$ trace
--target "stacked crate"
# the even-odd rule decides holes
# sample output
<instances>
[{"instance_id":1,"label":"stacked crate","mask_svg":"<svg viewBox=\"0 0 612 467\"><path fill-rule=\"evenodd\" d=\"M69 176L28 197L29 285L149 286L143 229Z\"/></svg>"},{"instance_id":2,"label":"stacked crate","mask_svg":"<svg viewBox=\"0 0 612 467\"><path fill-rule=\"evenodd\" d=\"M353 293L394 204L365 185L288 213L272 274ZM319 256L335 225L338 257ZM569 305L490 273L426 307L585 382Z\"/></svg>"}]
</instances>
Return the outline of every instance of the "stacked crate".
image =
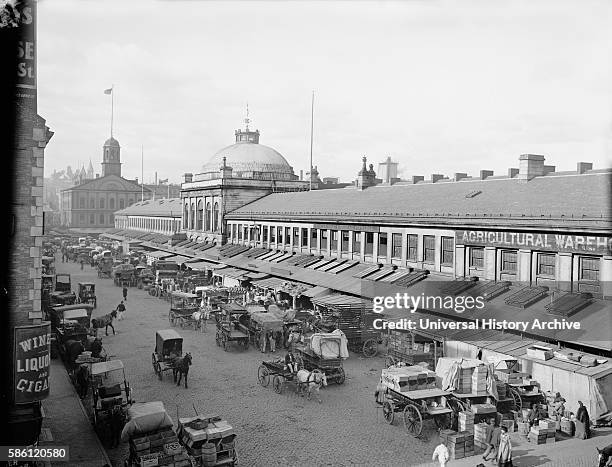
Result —
<instances>
[{"instance_id":1,"label":"stacked crate","mask_svg":"<svg viewBox=\"0 0 612 467\"><path fill-rule=\"evenodd\" d=\"M400 393L404 393L416 390L431 389L436 389L436 373L417 366L407 366L405 367L393 367L381 370L381 384Z\"/></svg>"},{"instance_id":2,"label":"stacked crate","mask_svg":"<svg viewBox=\"0 0 612 467\"><path fill-rule=\"evenodd\" d=\"M459 412L458 417L458 428L460 432L465 432L474 433L474 413L470 411L464 412Z\"/></svg>"},{"instance_id":3,"label":"stacked crate","mask_svg":"<svg viewBox=\"0 0 612 467\"><path fill-rule=\"evenodd\" d=\"M498 395L498 399L501 400L505 399L509 396L507 396L506 387L507 389L506 383L500 381L496 381L496 386Z\"/></svg>"},{"instance_id":4,"label":"stacked crate","mask_svg":"<svg viewBox=\"0 0 612 467\"><path fill-rule=\"evenodd\" d=\"M471 381L471 393L481 393L486 392L487 388L487 382L486 378L487 374L487 367L485 366L474 367L472 374Z\"/></svg>"},{"instance_id":5,"label":"stacked crate","mask_svg":"<svg viewBox=\"0 0 612 467\"><path fill-rule=\"evenodd\" d=\"M462 394L468 394L472 393L472 376L475 368L460 368L457 381L457 385L456 392Z\"/></svg>"},{"instance_id":6,"label":"stacked crate","mask_svg":"<svg viewBox=\"0 0 612 467\"><path fill-rule=\"evenodd\" d=\"M470 433L466 432L460 432L448 436L448 442L447 446L449 450L452 459L460 459L469 456L474 455L474 435Z\"/></svg>"},{"instance_id":7,"label":"stacked crate","mask_svg":"<svg viewBox=\"0 0 612 467\"><path fill-rule=\"evenodd\" d=\"M500 381L509 384L522 384L524 378L529 378L532 376L528 374L520 372L513 372L506 370L496 370L495 373L496 378Z\"/></svg>"},{"instance_id":8,"label":"stacked crate","mask_svg":"<svg viewBox=\"0 0 612 467\"><path fill-rule=\"evenodd\" d=\"M555 441L556 425L556 421L551 419L544 420L539 420L539 428L546 430L547 436L546 443L554 443Z\"/></svg>"},{"instance_id":9,"label":"stacked crate","mask_svg":"<svg viewBox=\"0 0 612 467\"><path fill-rule=\"evenodd\" d=\"M560 426L560 431L569 436L574 436L575 429L575 425L573 421L568 418L564 417L561 419Z\"/></svg>"},{"instance_id":10,"label":"stacked crate","mask_svg":"<svg viewBox=\"0 0 612 467\"><path fill-rule=\"evenodd\" d=\"M548 431L546 428L542 428L538 426L533 426L530 430L528 437L529 441L539 445L542 444L546 444L548 435Z\"/></svg>"},{"instance_id":11,"label":"stacked crate","mask_svg":"<svg viewBox=\"0 0 612 467\"><path fill-rule=\"evenodd\" d=\"M473 427L471 431L463 431L459 433L464 435L465 451L465 457L470 457L474 455L475 453L474 434Z\"/></svg>"},{"instance_id":12,"label":"stacked crate","mask_svg":"<svg viewBox=\"0 0 612 467\"><path fill-rule=\"evenodd\" d=\"M136 438L130 439L130 454L135 463L141 467L165 466L184 467L191 465L187 451L184 447L179 444L177 436L173 430L166 430Z\"/></svg>"},{"instance_id":13,"label":"stacked crate","mask_svg":"<svg viewBox=\"0 0 612 467\"><path fill-rule=\"evenodd\" d=\"M474 445L484 450L487 448L487 440L493 430L492 426L486 423L481 423L474 425L474 435L473 442L474 440Z\"/></svg>"}]
</instances>

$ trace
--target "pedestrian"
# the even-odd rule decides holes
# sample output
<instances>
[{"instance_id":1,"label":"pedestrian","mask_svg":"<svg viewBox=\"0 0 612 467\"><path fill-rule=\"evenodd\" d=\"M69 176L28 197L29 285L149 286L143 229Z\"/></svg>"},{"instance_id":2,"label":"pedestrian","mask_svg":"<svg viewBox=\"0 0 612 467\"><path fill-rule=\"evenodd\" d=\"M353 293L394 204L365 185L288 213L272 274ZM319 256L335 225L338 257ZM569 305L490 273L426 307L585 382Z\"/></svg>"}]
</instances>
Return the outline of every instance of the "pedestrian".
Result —
<instances>
[{"instance_id":1,"label":"pedestrian","mask_svg":"<svg viewBox=\"0 0 612 467\"><path fill-rule=\"evenodd\" d=\"M445 467L450 458L450 454L448 449L444 442L441 442L435 449L432 456L432 461L438 460L440 467Z\"/></svg>"},{"instance_id":2,"label":"pedestrian","mask_svg":"<svg viewBox=\"0 0 612 467\"><path fill-rule=\"evenodd\" d=\"M117 306L116 311L117 309L118 315L117 320L120 321L124 319L126 308L123 301L121 301L121 303Z\"/></svg>"},{"instance_id":3,"label":"pedestrian","mask_svg":"<svg viewBox=\"0 0 612 467\"><path fill-rule=\"evenodd\" d=\"M293 374L297 372L297 363L295 358L292 352L290 351L286 353L285 358L285 363L286 367L289 371L289 372Z\"/></svg>"},{"instance_id":4,"label":"pedestrian","mask_svg":"<svg viewBox=\"0 0 612 467\"><path fill-rule=\"evenodd\" d=\"M127 301L128 290L126 286L123 286L123 295L124 301Z\"/></svg>"},{"instance_id":5,"label":"pedestrian","mask_svg":"<svg viewBox=\"0 0 612 467\"><path fill-rule=\"evenodd\" d=\"M539 406L537 403L533 403L532 408L529 414L528 420L530 424L530 426L538 425L540 419L544 418L541 413Z\"/></svg>"},{"instance_id":6,"label":"pedestrian","mask_svg":"<svg viewBox=\"0 0 612 467\"><path fill-rule=\"evenodd\" d=\"M506 426L502 426L501 429L500 439L498 448L497 457L498 467L512 467L512 447L509 434Z\"/></svg>"},{"instance_id":7,"label":"pedestrian","mask_svg":"<svg viewBox=\"0 0 612 467\"><path fill-rule=\"evenodd\" d=\"M578 401L579 407L576 413L576 428L575 437L582 439L586 439L590 438L590 418L587 410L582 401Z\"/></svg>"},{"instance_id":8,"label":"pedestrian","mask_svg":"<svg viewBox=\"0 0 612 467\"><path fill-rule=\"evenodd\" d=\"M275 337L273 332L268 332L268 336L270 348L270 349L273 354L276 350L276 342Z\"/></svg>"},{"instance_id":9,"label":"pedestrian","mask_svg":"<svg viewBox=\"0 0 612 467\"><path fill-rule=\"evenodd\" d=\"M265 353L266 351L266 333L262 331L260 331L260 349L262 353Z\"/></svg>"},{"instance_id":10,"label":"pedestrian","mask_svg":"<svg viewBox=\"0 0 612 467\"><path fill-rule=\"evenodd\" d=\"M81 270L85 269L84 268L84 260L82 259L80 260Z\"/></svg>"},{"instance_id":11,"label":"pedestrian","mask_svg":"<svg viewBox=\"0 0 612 467\"><path fill-rule=\"evenodd\" d=\"M496 422L496 419L492 418L488 422L492 429L490 430L486 440L487 446L486 450L483 454L483 460L488 461L490 455L492 460L496 458L498 448L500 440L501 429Z\"/></svg>"}]
</instances>

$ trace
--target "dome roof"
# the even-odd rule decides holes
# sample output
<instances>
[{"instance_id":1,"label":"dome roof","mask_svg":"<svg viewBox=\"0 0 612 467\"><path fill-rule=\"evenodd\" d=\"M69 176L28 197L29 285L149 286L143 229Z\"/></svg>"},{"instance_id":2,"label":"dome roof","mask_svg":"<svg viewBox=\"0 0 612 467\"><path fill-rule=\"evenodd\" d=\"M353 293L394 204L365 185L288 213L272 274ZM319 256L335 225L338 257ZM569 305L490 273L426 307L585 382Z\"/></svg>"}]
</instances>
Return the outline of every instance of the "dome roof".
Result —
<instances>
[{"instance_id":1,"label":"dome roof","mask_svg":"<svg viewBox=\"0 0 612 467\"><path fill-rule=\"evenodd\" d=\"M105 141L104 146L113 146L118 147L120 146L118 141L111 136L108 140Z\"/></svg>"},{"instance_id":2,"label":"dome roof","mask_svg":"<svg viewBox=\"0 0 612 467\"><path fill-rule=\"evenodd\" d=\"M248 141L242 141L219 150L202 168L202 172L218 172L223 163L223 158L226 157L226 165L232 168L233 175L239 177L245 172L258 172L293 175L293 169L282 155L271 147Z\"/></svg>"}]
</instances>

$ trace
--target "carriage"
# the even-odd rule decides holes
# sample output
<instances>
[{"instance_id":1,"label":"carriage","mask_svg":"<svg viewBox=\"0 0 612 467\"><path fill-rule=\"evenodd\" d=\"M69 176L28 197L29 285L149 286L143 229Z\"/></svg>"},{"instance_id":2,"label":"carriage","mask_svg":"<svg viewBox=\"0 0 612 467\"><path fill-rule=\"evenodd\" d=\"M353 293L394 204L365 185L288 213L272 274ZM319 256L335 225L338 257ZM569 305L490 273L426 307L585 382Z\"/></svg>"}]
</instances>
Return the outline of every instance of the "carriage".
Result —
<instances>
[{"instance_id":1,"label":"carriage","mask_svg":"<svg viewBox=\"0 0 612 467\"><path fill-rule=\"evenodd\" d=\"M241 316L239 320L248 330L250 343L255 346L259 346L262 335L272 334L273 338L278 332L282 337L284 329L282 320L274 315L266 312L262 307L263 311L251 311L251 307L247 307L248 313ZM259 309L260 307L255 308Z\"/></svg>"},{"instance_id":2,"label":"carriage","mask_svg":"<svg viewBox=\"0 0 612 467\"><path fill-rule=\"evenodd\" d=\"M300 381L297 372L303 368L299 366L299 361L295 373L291 372L287 367L283 359L278 359L269 361L262 361L258 369L258 381L261 386L267 387L272 379L272 387L277 394L282 394L285 388L290 384L295 385L296 392L301 393L306 389L309 383L306 381ZM319 378L325 375L320 369L313 369L310 374L319 374ZM309 401L312 393L307 391L306 395ZM325 380L325 385L328 383Z\"/></svg>"},{"instance_id":3,"label":"carriage","mask_svg":"<svg viewBox=\"0 0 612 467\"><path fill-rule=\"evenodd\" d=\"M92 364L90 372L90 383L92 394L92 422L97 433L103 438L108 438L112 429L112 417L117 415L116 411L121 411L118 415L123 418L125 409L133 403L130 384L126 381L125 369L121 360L111 360Z\"/></svg>"},{"instance_id":4,"label":"carriage","mask_svg":"<svg viewBox=\"0 0 612 467\"><path fill-rule=\"evenodd\" d=\"M436 387L436 374L422 367L416 366L397 366L381 370L381 378L376 393L376 402L382 407L383 417L387 423L393 424L396 413L401 414L404 426L407 432L417 438L422 432L425 420L433 420L438 429L451 428L456 412L448 402L452 397L451 393Z\"/></svg>"},{"instance_id":5,"label":"carriage","mask_svg":"<svg viewBox=\"0 0 612 467\"><path fill-rule=\"evenodd\" d=\"M136 286L136 280L135 267L130 264L120 264L112 268L112 273L114 284L121 287L131 287Z\"/></svg>"},{"instance_id":6,"label":"carriage","mask_svg":"<svg viewBox=\"0 0 612 467\"><path fill-rule=\"evenodd\" d=\"M196 314L199 310L199 305L198 296L194 294L174 291L170 295L170 308L168 317L169 321L172 326L179 324L181 328L191 325L196 329L201 325L200 314Z\"/></svg>"},{"instance_id":7,"label":"carriage","mask_svg":"<svg viewBox=\"0 0 612 467\"><path fill-rule=\"evenodd\" d=\"M215 315L217 329L215 338L217 346L222 346L227 352L231 342L235 342L244 349L248 349L249 343L249 333L247 328L240 322L240 318L247 313L247 310L243 307L234 303L222 304L220 306L221 312Z\"/></svg>"},{"instance_id":8,"label":"carriage","mask_svg":"<svg viewBox=\"0 0 612 467\"><path fill-rule=\"evenodd\" d=\"M78 295L77 299L78 303L87 303L92 304L94 308L97 306L97 299L95 293L95 283L91 282L78 282Z\"/></svg>"},{"instance_id":9,"label":"carriage","mask_svg":"<svg viewBox=\"0 0 612 467\"><path fill-rule=\"evenodd\" d=\"M174 329L168 329L166 330L160 330L156 332L156 346L154 351L152 354L152 364L154 371L158 376L159 380L163 380L163 372L174 370L174 361L175 359L183 356L182 347L183 339Z\"/></svg>"},{"instance_id":10,"label":"carriage","mask_svg":"<svg viewBox=\"0 0 612 467\"><path fill-rule=\"evenodd\" d=\"M49 294L50 298L50 305L70 305L76 303L76 294L72 292L71 285L71 274L60 273L62 274L56 274L55 279L55 290Z\"/></svg>"},{"instance_id":11,"label":"carriage","mask_svg":"<svg viewBox=\"0 0 612 467\"><path fill-rule=\"evenodd\" d=\"M348 354L346 338L341 331L336 331L332 333L317 333L310 337L305 344L299 344L295 347L298 366L309 371L319 370L326 375L327 381L333 381L340 385L345 382L346 376L343 366L343 360L348 358Z\"/></svg>"},{"instance_id":12,"label":"carriage","mask_svg":"<svg viewBox=\"0 0 612 467\"><path fill-rule=\"evenodd\" d=\"M91 324L91 317L94 306L87 304L79 304L77 305L57 306L50 309L47 317L51 323L52 329L55 334L55 344L52 348L53 353L57 352L66 362L68 358L68 350L65 345L70 340L82 342L83 348L88 344L88 337Z\"/></svg>"},{"instance_id":13,"label":"carriage","mask_svg":"<svg viewBox=\"0 0 612 467\"><path fill-rule=\"evenodd\" d=\"M55 274L56 270L55 269L55 257L50 255L44 255L41 259L44 274L48 274L50 275Z\"/></svg>"}]
</instances>

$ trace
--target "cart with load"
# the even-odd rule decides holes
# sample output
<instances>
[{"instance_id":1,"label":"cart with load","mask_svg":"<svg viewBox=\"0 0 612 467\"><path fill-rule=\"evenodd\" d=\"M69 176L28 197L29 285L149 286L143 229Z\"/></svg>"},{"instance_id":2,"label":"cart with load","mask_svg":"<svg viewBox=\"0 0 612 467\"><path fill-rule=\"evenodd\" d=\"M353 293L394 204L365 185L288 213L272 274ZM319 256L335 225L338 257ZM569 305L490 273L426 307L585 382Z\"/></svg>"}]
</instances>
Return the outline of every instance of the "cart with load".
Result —
<instances>
[{"instance_id":1,"label":"cart with load","mask_svg":"<svg viewBox=\"0 0 612 467\"><path fill-rule=\"evenodd\" d=\"M130 264L120 264L112 268L112 274L115 285L123 287L131 287L136 286L136 280L135 267Z\"/></svg>"},{"instance_id":2,"label":"cart with load","mask_svg":"<svg viewBox=\"0 0 612 467\"><path fill-rule=\"evenodd\" d=\"M152 366L159 379L162 380L164 372L174 370L174 360L183 356L182 346L183 342L183 338L173 329L167 329L165 330L160 330L156 332L156 346L154 351L152 354Z\"/></svg>"},{"instance_id":3,"label":"cart with load","mask_svg":"<svg viewBox=\"0 0 612 467\"><path fill-rule=\"evenodd\" d=\"M213 414L184 418L179 418L177 433L179 441L187 450L187 454L195 459L198 466L234 466L237 462L235 443L236 435L232 426L220 417Z\"/></svg>"},{"instance_id":4,"label":"cart with load","mask_svg":"<svg viewBox=\"0 0 612 467\"><path fill-rule=\"evenodd\" d=\"M349 357L347 346L347 340L341 330L336 330L331 333L316 333L306 340L304 344L299 344L295 346L296 354L296 358L299 367L311 371L318 370L326 376L327 381L334 381L338 384L344 384L346 377L342 361Z\"/></svg>"},{"instance_id":5,"label":"cart with load","mask_svg":"<svg viewBox=\"0 0 612 467\"><path fill-rule=\"evenodd\" d=\"M399 363L404 363L408 365L417 365L424 366L425 363L430 370L435 369L438 358L443 356L443 346L441 342L433 338L426 337L421 333L417 333L405 330L389 329L384 336L387 343L387 352L385 358L385 367L393 366Z\"/></svg>"},{"instance_id":6,"label":"cart with load","mask_svg":"<svg viewBox=\"0 0 612 467\"><path fill-rule=\"evenodd\" d=\"M103 439L110 439L112 430L117 428L114 427L117 416L123 421L125 418L125 411L132 403L130 384L126 381L125 369L121 360L111 360L92 364L90 372L90 380L92 395L92 423L99 436Z\"/></svg>"},{"instance_id":7,"label":"cart with load","mask_svg":"<svg viewBox=\"0 0 612 467\"><path fill-rule=\"evenodd\" d=\"M55 275L55 290L49 294L51 305L70 305L76 303L76 295L71 288L71 278L70 274L60 273Z\"/></svg>"},{"instance_id":8,"label":"cart with load","mask_svg":"<svg viewBox=\"0 0 612 467\"><path fill-rule=\"evenodd\" d=\"M78 295L77 299L78 303L85 303L92 304L94 308L97 306L97 300L95 292L95 283L91 282L78 282Z\"/></svg>"},{"instance_id":9,"label":"cart with load","mask_svg":"<svg viewBox=\"0 0 612 467\"><path fill-rule=\"evenodd\" d=\"M438 429L448 429L452 424L452 419L456 413L449 404L449 400L452 396L450 392L442 390L436 386L436 373L419 366L396 366L381 370L381 378L375 394L377 404L382 406L383 417L387 423L393 424L397 414L401 414L402 420L405 428L408 433L416 437L422 433L424 421L433 420Z\"/></svg>"},{"instance_id":10,"label":"cart with load","mask_svg":"<svg viewBox=\"0 0 612 467\"><path fill-rule=\"evenodd\" d=\"M222 346L227 352L231 343L235 342L244 349L248 349L249 343L249 336L248 329L240 322L240 318L247 313L247 309L234 303L222 303L220 306L220 312L215 315L217 329L215 338L217 346Z\"/></svg>"},{"instance_id":11,"label":"cart with load","mask_svg":"<svg viewBox=\"0 0 612 467\"><path fill-rule=\"evenodd\" d=\"M265 312L265 308L263 311L251 311L251 307L247 306L248 314L242 315L240 319L242 324L244 324L248 331L250 343L255 346L259 347L261 342L262 336L272 335L274 339L278 335L282 337L283 331L283 321L274 315L270 313ZM262 307L258 306L254 309L261 310Z\"/></svg>"},{"instance_id":12,"label":"cart with load","mask_svg":"<svg viewBox=\"0 0 612 467\"><path fill-rule=\"evenodd\" d=\"M173 422L165 409L163 402L159 401L139 403L133 404L127 411L127 422L123 428L121 435L121 442L129 442L129 456L124 462L124 466L131 467L164 466L184 467L197 465L196 461L187 453L187 449L179 443L179 439L173 428Z\"/></svg>"},{"instance_id":13,"label":"cart with load","mask_svg":"<svg viewBox=\"0 0 612 467\"><path fill-rule=\"evenodd\" d=\"M178 324L181 328L192 325L195 331L201 325L202 313L200 312L198 295L194 294L174 291L170 295L170 308L168 318L171 325L174 326Z\"/></svg>"},{"instance_id":14,"label":"cart with load","mask_svg":"<svg viewBox=\"0 0 612 467\"><path fill-rule=\"evenodd\" d=\"M98 262L97 268L98 278L111 278L113 261L112 258L101 257Z\"/></svg>"},{"instance_id":15,"label":"cart with load","mask_svg":"<svg viewBox=\"0 0 612 467\"><path fill-rule=\"evenodd\" d=\"M90 304L79 304L77 305L57 306L50 309L47 314L47 319L51 322L51 326L55 339L52 339L51 351L53 355L59 354L69 367L74 364L78 354L73 354L78 348L71 349L71 341L79 341L83 349L87 346L93 308Z\"/></svg>"},{"instance_id":16,"label":"cart with load","mask_svg":"<svg viewBox=\"0 0 612 467\"><path fill-rule=\"evenodd\" d=\"M41 260L43 268L43 274L51 274L49 275L55 274L56 270L55 269L55 257L53 256L42 256Z\"/></svg>"}]
</instances>

